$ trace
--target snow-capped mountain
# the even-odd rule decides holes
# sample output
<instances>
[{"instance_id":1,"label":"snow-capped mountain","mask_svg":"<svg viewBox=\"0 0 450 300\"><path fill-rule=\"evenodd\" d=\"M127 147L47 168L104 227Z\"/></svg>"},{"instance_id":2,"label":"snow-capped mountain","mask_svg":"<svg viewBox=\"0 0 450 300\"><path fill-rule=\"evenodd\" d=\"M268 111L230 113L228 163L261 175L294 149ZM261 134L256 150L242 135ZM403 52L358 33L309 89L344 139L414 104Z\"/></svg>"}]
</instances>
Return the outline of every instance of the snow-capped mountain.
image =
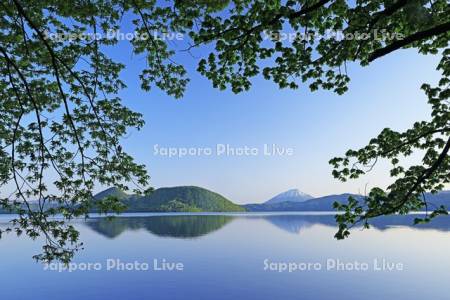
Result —
<instances>
[{"instance_id":1,"label":"snow-capped mountain","mask_svg":"<svg viewBox=\"0 0 450 300\"><path fill-rule=\"evenodd\" d=\"M292 189L277 195L264 203L267 204L272 204L284 202L303 202L314 198L312 196L302 192L297 189Z\"/></svg>"}]
</instances>

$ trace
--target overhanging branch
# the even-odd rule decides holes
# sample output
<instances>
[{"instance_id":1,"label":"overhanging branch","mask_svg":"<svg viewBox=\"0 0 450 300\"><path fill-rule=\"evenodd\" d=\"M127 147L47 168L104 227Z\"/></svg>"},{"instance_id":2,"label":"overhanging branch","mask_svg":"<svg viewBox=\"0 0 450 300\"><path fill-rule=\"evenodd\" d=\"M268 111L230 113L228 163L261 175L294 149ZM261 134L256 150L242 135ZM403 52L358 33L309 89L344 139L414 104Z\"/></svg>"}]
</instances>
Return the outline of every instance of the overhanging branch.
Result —
<instances>
[{"instance_id":1,"label":"overhanging branch","mask_svg":"<svg viewBox=\"0 0 450 300\"><path fill-rule=\"evenodd\" d=\"M373 52L369 57L368 61L371 62L381 57L401 48L408 45L413 43L419 41L436 36L450 32L450 21L445 23L444 23L435 27L422 31L413 34L401 40L399 40L383 48L378 49Z\"/></svg>"}]
</instances>

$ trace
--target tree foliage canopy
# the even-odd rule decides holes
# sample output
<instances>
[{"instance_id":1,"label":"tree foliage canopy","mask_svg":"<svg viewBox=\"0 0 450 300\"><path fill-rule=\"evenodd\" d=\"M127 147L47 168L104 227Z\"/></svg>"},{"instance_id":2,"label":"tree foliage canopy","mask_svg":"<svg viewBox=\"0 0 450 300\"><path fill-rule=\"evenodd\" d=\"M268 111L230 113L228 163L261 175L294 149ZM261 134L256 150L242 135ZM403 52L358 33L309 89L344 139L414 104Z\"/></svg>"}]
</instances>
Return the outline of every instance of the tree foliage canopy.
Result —
<instances>
[{"instance_id":1,"label":"tree foliage canopy","mask_svg":"<svg viewBox=\"0 0 450 300\"><path fill-rule=\"evenodd\" d=\"M431 121L416 122L411 129L401 133L386 129L361 150L348 151L345 157L331 160L335 177L344 180L356 178L364 173L381 157L392 161L391 175L396 180L386 191L376 188L369 193L364 204L351 199L348 204L336 204L336 208L345 209L345 214L336 217L340 225L337 237L342 238L349 234L348 228L355 224L383 214L402 213L422 207L427 201L421 196L424 191L439 191L450 179L449 149L450 145L449 79L450 67L448 44L450 35L449 4L447 0L376 0L370 1L316 0L282 1L276 0L190 1L96 0L59 1L51 0L1 0L0 41L0 187L13 186L15 190L12 195L0 195L3 209L16 211L19 215L7 230L35 238L42 235L46 241L43 252L35 258L46 260L58 259L68 262L80 245L77 231L68 223L50 217L61 213L65 220L86 215L93 205L118 211L123 207L112 198L105 203L92 201L92 190L96 184L115 186L126 191L131 183L136 192L147 192L149 178L144 166L137 163L119 145L128 128L141 128L144 123L141 115L124 107L118 94L126 86L119 75L124 66L108 57L108 47L114 47L119 40L107 38L107 33L121 28L124 16L131 16L133 31L148 38L130 40L134 54L145 55L147 61L139 76L144 91L156 87L175 97L181 97L189 81L184 67L175 61L176 49L171 42L156 36L169 32L178 32L186 35L184 52L190 52L202 47L211 53L199 60L198 71L212 81L213 86L222 89L230 88L237 93L251 88L251 78L260 74L284 88L297 88L304 84L312 90L325 89L341 94L345 92L350 79L347 73L347 62L356 62L365 65L401 48L414 48L424 54L443 55L438 69L444 74L437 87L424 84L423 89L433 110ZM424 151L422 164L407 168L401 166L400 160L417 150ZM87 34L100 36L89 40L79 38L65 39L51 37L83 36ZM447 210L437 207L424 221ZM39 201L34 209L30 199ZM340 38L330 37L335 32L340 33Z\"/></svg>"}]
</instances>

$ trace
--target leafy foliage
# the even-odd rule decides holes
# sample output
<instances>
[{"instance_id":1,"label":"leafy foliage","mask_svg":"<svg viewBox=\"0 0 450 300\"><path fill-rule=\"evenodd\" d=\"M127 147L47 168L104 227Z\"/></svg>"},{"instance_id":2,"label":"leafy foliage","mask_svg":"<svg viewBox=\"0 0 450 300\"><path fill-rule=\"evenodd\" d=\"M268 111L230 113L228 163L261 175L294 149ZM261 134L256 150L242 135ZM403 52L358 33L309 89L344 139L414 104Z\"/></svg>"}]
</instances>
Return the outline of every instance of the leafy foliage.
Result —
<instances>
[{"instance_id":1,"label":"leafy foliage","mask_svg":"<svg viewBox=\"0 0 450 300\"><path fill-rule=\"evenodd\" d=\"M123 210L122 206L113 196L104 201L92 201L92 189L97 184L115 186L127 191L129 184L135 185L134 192L146 191L149 177L143 165L138 164L120 147L120 140L126 133L128 128L141 128L144 124L141 114L133 112L122 105L117 93L126 86L119 76L124 66L110 59L105 52L106 47L113 46L119 41L107 38L107 33L119 29L124 12L133 11L136 32L142 32L156 27L161 30L183 26L177 21L166 23L167 15L174 14L170 9L156 6L156 1L79 1L73 2L12 0L0 2L2 14L0 21L0 186L15 186L13 195L2 195L1 204L4 209L18 212L19 216L5 232L15 231L18 235L24 233L33 238L43 236L45 241L44 252L34 258L47 261L58 259L68 263L76 250L83 246L78 241L78 231L63 221L85 216L94 204L101 210ZM149 89L152 84L177 97L181 96L187 81L184 69L170 61L171 52L165 43L158 40L149 39L145 42L132 41L134 53L146 53L148 64L141 75L143 89ZM99 34L100 38L83 40L79 37L86 33ZM31 209L30 200L37 200L39 209ZM62 215L64 220L51 219L57 215ZM52 38L52 35L75 38Z\"/></svg>"},{"instance_id":2,"label":"leafy foliage","mask_svg":"<svg viewBox=\"0 0 450 300\"><path fill-rule=\"evenodd\" d=\"M224 89L229 85L235 93L249 89L251 85L250 79L260 73L267 79L273 80L282 88L298 88L301 82L307 82L312 91L320 88L332 90L340 94L346 91L349 78L347 71L347 61L359 61L363 66L386 54L403 47L416 47L422 53L437 53L437 49L445 47L448 41L450 25L448 18L449 9L447 1L440 0L428 2L418 0L376 1L346 1L340 0L294 1L245 1L234 1L229 10L229 17L207 15L204 19L199 31L191 33L196 45L213 42L216 51L200 61L198 70L211 80L215 86ZM338 33L337 38L331 36Z\"/></svg>"},{"instance_id":3,"label":"leafy foliage","mask_svg":"<svg viewBox=\"0 0 450 300\"><path fill-rule=\"evenodd\" d=\"M189 1L100 0L96 1L5 0L0 2L0 187L14 186L14 194L1 196L0 203L5 210L17 211L19 215L5 231L25 234L32 238L43 237L45 241L43 253L35 257L46 261L57 259L68 262L81 244L78 240L78 233L66 220L85 216L95 204L101 205L101 209L123 209L117 201L110 198L107 203L93 201L92 188L98 184L117 187L126 192L131 184L135 193L147 192L149 177L144 166L137 163L120 147L120 141L129 128L141 128L144 124L141 115L124 107L118 94L126 86L119 76L124 66L108 57L106 48L117 45L118 40L106 38L108 32L120 29L125 15L131 16L133 30L148 38L130 40L134 53L145 57L146 62L139 77L144 91L157 87L175 97L181 97L188 83L186 69L174 61L175 47L157 34L176 32L188 35L191 40L187 52L206 44L212 44L214 51L199 61L198 71L210 79L215 87L241 92L250 88L251 78L261 73L282 88L298 88L303 81L313 90L320 88L332 90L340 94L346 91L349 79L346 69L347 61L356 61L365 65L398 49L412 47L425 54L444 54L439 69L445 74L438 87L423 86L433 108L433 121L419 122L409 131L404 133L386 130L364 149L349 152L346 158L332 160L336 177L343 179L355 178L363 173L348 166L351 158L362 164L379 157L390 158L395 166L391 175L398 178L386 193L375 188L367 198L369 210L365 213L348 203L348 214L338 218L341 228L339 237L346 234L347 226L376 215L397 212L404 213L425 201L418 196L425 190L438 191L449 179L448 138L449 111L448 104L448 43L450 32L448 1L397 0L347 1L342 0L288 1L275 0ZM423 165L405 169L398 166L398 159L418 149L425 151ZM346 38L336 39L327 37L327 30L341 31ZM284 32L293 32L297 37L291 41L283 39ZM39 210L30 209L30 198L39 202ZM101 37L86 40L78 37L87 34L93 34ZM366 33L365 39L347 37ZM52 36L76 37L72 39L48 38ZM64 220L51 218L61 214ZM391 34L378 36L374 32Z\"/></svg>"},{"instance_id":4,"label":"leafy foliage","mask_svg":"<svg viewBox=\"0 0 450 300\"><path fill-rule=\"evenodd\" d=\"M450 183L450 104L448 100L450 93L449 85L450 81L450 49L446 49L443 53L443 57L437 69L444 73L438 87L433 88L426 83L421 87L425 92L432 108L431 121L416 122L412 128L402 133L386 128L364 148L357 150L349 150L344 158L334 158L330 162L334 167L333 176L343 181L357 178L373 168L379 159L388 159L391 163L390 175L396 179L385 192L379 188L374 188L365 199L363 206L353 199L346 204L336 203L335 208L345 211L345 214L336 216L339 226L339 230L335 237L344 239L349 233L348 228L362 221L367 228L369 219L379 216L397 213L405 214L411 211L424 209L428 212L425 218L416 218L415 223L429 222L433 218L442 214L448 214L446 206L430 207L425 195L426 190L436 193L444 188L445 184ZM401 159L418 151L424 152L422 164L405 167L400 163ZM428 214L429 208L433 211Z\"/></svg>"}]
</instances>

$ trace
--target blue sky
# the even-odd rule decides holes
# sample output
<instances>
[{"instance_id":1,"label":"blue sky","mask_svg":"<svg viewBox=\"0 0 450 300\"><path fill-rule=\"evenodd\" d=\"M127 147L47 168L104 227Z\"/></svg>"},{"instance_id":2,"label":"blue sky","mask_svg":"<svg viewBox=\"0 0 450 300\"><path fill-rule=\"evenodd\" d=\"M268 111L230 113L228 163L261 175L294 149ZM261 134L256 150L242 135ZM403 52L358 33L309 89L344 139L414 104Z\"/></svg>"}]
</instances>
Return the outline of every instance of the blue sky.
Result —
<instances>
[{"instance_id":1,"label":"blue sky","mask_svg":"<svg viewBox=\"0 0 450 300\"><path fill-rule=\"evenodd\" d=\"M140 162L146 164L152 177L151 184L155 187L186 185L198 185L218 192L238 203L262 202L276 194L291 188L297 188L314 196L348 192L364 192L365 187L384 186L392 182L387 173L387 165L381 162L373 172L357 181L342 183L332 178L328 159L343 154L347 149L361 147L387 126L401 131L412 125L414 121L428 119L430 110L420 86L425 82L435 83L440 75L435 69L439 57L423 56L412 50L403 50L379 60L368 67L350 65L348 70L351 77L350 90L342 96L326 91L312 92L304 85L298 90L281 90L273 83L257 76L250 91L236 95L229 91L221 91L213 88L211 83L195 71L196 60L188 54L178 56L178 61L187 67L191 81L183 99L176 100L155 89L147 93L141 90L138 75L145 61L139 57L133 57L127 45L120 45L111 50L111 56L127 65L122 75L128 87L121 95L126 105L144 115L146 124L142 131L132 131L123 141L124 148ZM159 147L204 148L215 148L217 144L228 144L233 147L253 147L259 149L259 156L226 156L208 155L177 157L169 157L154 153L156 143ZM293 148L293 156L267 156L262 153L263 144L274 144L283 148Z\"/></svg>"}]
</instances>

